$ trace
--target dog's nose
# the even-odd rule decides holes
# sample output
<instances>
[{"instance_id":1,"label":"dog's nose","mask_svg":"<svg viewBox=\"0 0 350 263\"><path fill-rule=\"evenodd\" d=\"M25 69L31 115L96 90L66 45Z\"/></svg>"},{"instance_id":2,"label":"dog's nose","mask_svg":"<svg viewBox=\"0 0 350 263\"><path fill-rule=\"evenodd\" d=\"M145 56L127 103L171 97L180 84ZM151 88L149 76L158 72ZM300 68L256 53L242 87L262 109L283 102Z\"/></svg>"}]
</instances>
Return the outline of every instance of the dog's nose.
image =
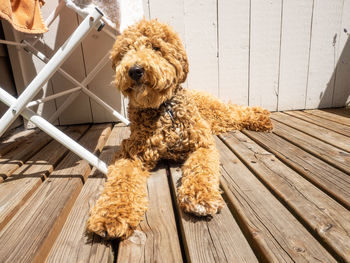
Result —
<instances>
[{"instance_id":1,"label":"dog's nose","mask_svg":"<svg viewBox=\"0 0 350 263\"><path fill-rule=\"evenodd\" d=\"M128 74L130 77L132 79L136 81L137 81L143 76L144 70L141 66L134 66L129 69Z\"/></svg>"}]
</instances>

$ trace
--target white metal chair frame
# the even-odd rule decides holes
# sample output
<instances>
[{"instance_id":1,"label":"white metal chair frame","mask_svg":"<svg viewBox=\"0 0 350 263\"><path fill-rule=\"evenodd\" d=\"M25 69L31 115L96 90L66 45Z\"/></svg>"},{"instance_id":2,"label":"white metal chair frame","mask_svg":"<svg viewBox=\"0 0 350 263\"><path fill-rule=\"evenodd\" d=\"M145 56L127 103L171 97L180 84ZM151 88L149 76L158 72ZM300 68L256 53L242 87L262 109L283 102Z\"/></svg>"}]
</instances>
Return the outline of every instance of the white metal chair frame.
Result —
<instances>
[{"instance_id":1,"label":"white metal chair frame","mask_svg":"<svg viewBox=\"0 0 350 263\"><path fill-rule=\"evenodd\" d=\"M97 8L86 17L73 33L51 58L50 60L33 46L39 41L39 38L32 43L25 41L18 43L4 40L0 40L0 43L21 46L44 62L47 63L35 78L31 82L17 99L12 96L0 87L0 100L6 104L9 108L0 120L0 137L4 133L20 114L50 136L87 161L93 166L103 173L107 174L107 165L102 161L75 141L62 132L50 123L56 119L75 99L82 92L102 106L108 111L127 125L129 125L129 121L109 105L86 88L86 85L92 80L108 61L108 55L107 53L81 83L69 74L60 68L60 67L78 45L87 35L93 28L97 27L99 32L103 27L103 31L115 39L114 34L104 28L103 15ZM40 99L33 101L32 100L41 89L44 84L49 80L56 71L57 71L76 86L75 88L68 90ZM71 94L50 118L48 122L28 107L31 107L43 103L68 94ZM65 1L61 1L45 22L49 26L55 19L65 5Z\"/></svg>"}]
</instances>

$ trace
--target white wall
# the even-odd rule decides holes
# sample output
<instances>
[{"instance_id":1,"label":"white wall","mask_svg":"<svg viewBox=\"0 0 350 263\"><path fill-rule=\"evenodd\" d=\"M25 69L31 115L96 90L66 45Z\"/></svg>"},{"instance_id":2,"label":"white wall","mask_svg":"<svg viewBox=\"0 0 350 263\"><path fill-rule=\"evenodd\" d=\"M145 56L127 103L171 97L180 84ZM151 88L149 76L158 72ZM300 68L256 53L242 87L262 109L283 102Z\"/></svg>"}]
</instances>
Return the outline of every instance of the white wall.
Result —
<instances>
[{"instance_id":1,"label":"white wall","mask_svg":"<svg viewBox=\"0 0 350 263\"><path fill-rule=\"evenodd\" d=\"M179 33L187 49L190 63L190 72L188 82L188 88L205 90L223 99L238 104L260 105L271 110L280 110L335 107L344 106L349 99L350 91L350 44L348 36L343 29L347 28L350 32L350 0L182 0L164 1L158 0L144 0L144 5L149 17L171 24Z\"/></svg>"},{"instance_id":2,"label":"white wall","mask_svg":"<svg viewBox=\"0 0 350 263\"><path fill-rule=\"evenodd\" d=\"M259 105L273 111L282 110L319 108L344 106L349 99L350 91L350 41L343 28L350 30L350 0L170 0L143 0L146 18L156 18L171 25L178 31L187 51L190 64L190 72L185 87L204 90L233 103L247 105ZM81 81L104 55L109 52L114 40L103 33L92 32L62 67ZM82 94L60 117L56 124L64 124L111 121L116 120L98 105ZM43 37L43 44L38 46L48 56L52 55L78 25L80 21L77 15L66 7L62 13ZM10 48L9 49L17 91L20 93L23 89L43 67L43 63L25 52ZM88 87L119 111L124 112L119 92L112 86L113 72L109 63ZM45 92L50 95L74 86L57 73L45 86ZM46 119L64 102L64 98L49 102L40 110ZM15 32L8 26L4 28L7 39L19 41L30 36ZM44 17L49 15L60 0L47 1L42 10Z\"/></svg>"},{"instance_id":3,"label":"white wall","mask_svg":"<svg viewBox=\"0 0 350 263\"><path fill-rule=\"evenodd\" d=\"M105 54L108 53L115 40L103 32L98 32L94 29L77 48L61 67L79 81L83 80ZM64 125L82 123L93 123L116 121L118 120L107 112L100 106L86 96L83 92L59 117L55 124ZM49 31L42 36L42 40L35 46L48 57L51 57L72 33L81 22L81 18L69 8L65 7L57 18L50 27ZM21 49L9 46L9 52L15 81L18 93L21 93L42 68L45 64L34 56ZM112 84L114 72L109 62L88 86L90 90L117 110L123 112L120 94ZM49 95L75 87L74 85L57 72L46 85L36 98L41 98L44 94ZM62 96L61 98L51 101L36 109L44 118L48 119L67 98ZM23 39L29 40L35 36L23 33L13 30L9 23L4 22L4 28L6 39L19 42ZM41 10L45 20L49 16L58 4L59 0L52 0L45 3Z\"/></svg>"},{"instance_id":4,"label":"white wall","mask_svg":"<svg viewBox=\"0 0 350 263\"><path fill-rule=\"evenodd\" d=\"M7 49L5 45L0 44L0 87L5 90L12 95L15 96L17 95L15 86L14 81L12 75L10 61L8 55ZM9 130L23 124L22 118L20 117L10 126ZM7 105L6 105L0 101L0 118L8 109ZM2 28L2 24L0 21L0 38L3 39L4 37Z\"/></svg>"}]
</instances>

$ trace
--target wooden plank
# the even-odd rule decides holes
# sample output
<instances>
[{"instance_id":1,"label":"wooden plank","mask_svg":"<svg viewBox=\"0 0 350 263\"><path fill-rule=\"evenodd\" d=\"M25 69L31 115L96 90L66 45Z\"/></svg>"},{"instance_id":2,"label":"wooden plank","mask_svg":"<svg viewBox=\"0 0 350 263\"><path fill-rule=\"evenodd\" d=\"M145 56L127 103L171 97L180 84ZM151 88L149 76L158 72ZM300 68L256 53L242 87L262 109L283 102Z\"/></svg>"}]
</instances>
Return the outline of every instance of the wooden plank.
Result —
<instances>
[{"instance_id":1,"label":"wooden plank","mask_svg":"<svg viewBox=\"0 0 350 263\"><path fill-rule=\"evenodd\" d=\"M350 118L350 108L346 107L347 108L341 108L331 109L333 108L328 109L324 109L324 111L325 111L337 114L338 115L344 116L345 117Z\"/></svg>"},{"instance_id":2,"label":"wooden plank","mask_svg":"<svg viewBox=\"0 0 350 263\"><path fill-rule=\"evenodd\" d=\"M148 180L148 190L149 206L145 216L145 220L142 221L139 227L132 236L126 240L122 241L119 245L117 262L183 262L176 225L174 213L165 165L160 165L155 172L153 172Z\"/></svg>"},{"instance_id":3,"label":"wooden plank","mask_svg":"<svg viewBox=\"0 0 350 263\"><path fill-rule=\"evenodd\" d=\"M299 111L287 111L286 114L293 116L306 121L325 128L336 132L338 133L349 137L350 135L350 127L322 118L314 115Z\"/></svg>"},{"instance_id":4,"label":"wooden plank","mask_svg":"<svg viewBox=\"0 0 350 263\"><path fill-rule=\"evenodd\" d=\"M0 156L3 156L12 150L13 150L19 147L19 145L24 143L24 142L30 138L34 137L38 132L39 134L39 130L30 129L30 130L23 129L23 127L19 127L21 128L14 129L9 133L3 137L1 138L0 147Z\"/></svg>"},{"instance_id":5,"label":"wooden plank","mask_svg":"<svg viewBox=\"0 0 350 263\"><path fill-rule=\"evenodd\" d=\"M150 18L150 11L149 0L143 0L143 9L145 17L145 18L149 20Z\"/></svg>"},{"instance_id":6,"label":"wooden plank","mask_svg":"<svg viewBox=\"0 0 350 263\"><path fill-rule=\"evenodd\" d=\"M50 178L44 181L33 195L4 228L0 233L0 237L4 245L0 247L0 262L43 262L49 252L75 201L82 187L84 178L91 170L89 164L81 159L73 153L69 153L50 175ZM79 142L90 151L95 149L99 136L104 130L109 128L108 125L96 125L91 128L83 137Z\"/></svg>"},{"instance_id":7,"label":"wooden plank","mask_svg":"<svg viewBox=\"0 0 350 263\"><path fill-rule=\"evenodd\" d=\"M345 261L350 260L350 221L347 219L350 218L350 211L342 206L293 170L285 165L269 152L267 152L242 133L241 132L231 133L221 137L227 145L259 178L295 215L303 224L307 225L310 231L326 244L334 256Z\"/></svg>"},{"instance_id":8,"label":"wooden plank","mask_svg":"<svg viewBox=\"0 0 350 263\"><path fill-rule=\"evenodd\" d=\"M189 63L188 87L191 89L197 89L205 91L217 96L219 95L218 79L217 28L217 0L198 0L196 1L184 1L184 10L186 47Z\"/></svg>"},{"instance_id":9,"label":"wooden plank","mask_svg":"<svg viewBox=\"0 0 350 263\"><path fill-rule=\"evenodd\" d=\"M79 23L78 16L74 11L67 7L64 7L59 16L52 24L49 31L43 35L43 43L45 44L38 43L37 46L46 56L51 57L64 43L75 30ZM81 93L71 105L60 115L59 119L61 125L83 123L88 123L92 121L90 102L88 97L85 94ZM61 67L63 69L79 81L86 77L86 71L84 63L83 50L80 44L72 53ZM53 93L57 93L74 87L76 86L63 77L60 73L56 73L51 79L51 82ZM48 1L41 10L45 19L51 13L57 5L57 1ZM65 102L66 97L62 97L55 100L56 107L58 107Z\"/></svg>"},{"instance_id":10,"label":"wooden plank","mask_svg":"<svg viewBox=\"0 0 350 263\"><path fill-rule=\"evenodd\" d=\"M272 114L271 118L287 125L312 136L322 141L332 145L346 151L350 152L350 138L346 136L342 135L330 130L316 125L302 120L298 118L282 113L277 112Z\"/></svg>"},{"instance_id":11,"label":"wooden plank","mask_svg":"<svg viewBox=\"0 0 350 263\"><path fill-rule=\"evenodd\" d=\"M350 153L345 152L340 149L326 143L304 133L294 129L284 124L274 121L274 127L273 132L279 136L291 142L300 148L316 156L326 162L348 174L350 174Z\"/></svg>"},{"instance_id":12,"label":"wooden plank","mask_svg":"<svg viewBox=\"0 0 350 263\"><path fill-rule=\"evenodd\" d=\"M24 204L40 185L45 178L62 159L68 151L65 147L56 141L52 141L22 166L15 171L10 177L8 177L4 183L0 184L0 205L1 209L0 218L0 230L4 227L7 222L13 217L20 207ZM87 130L88 126L74 126L64 131L67 135L76 140Z\"/></svg>"},{"instance_id":13,"label":"wooden plank","mask_svg":"<svg viewBox=\"0 0 350 263\"><path fill-rule=\"evenodd\" d=\"M35 154L48 143L53 139L43 132L41 132L36 134L34 138L31 138L22 143L19 147L0 158L1 167L0 165L0 182L2 182L9 176L19 167Z\"/></svg>"},{"instance_id":14,"label":"wooden plank","mask_svg":"<svg viewBox=\"0 0 350 263\"><path fill-rule=\"evenodd\" d=\"M309 52L310 44L311 23L313 7L313 0L292 0L288 1L283 1L283 13L281 29L281 47L280 62L278 104L278 110L284 110L301 109L305 108L306 89L308 73Z\"/></svg>"},{"instance_id":15,"label":"wooden plank","mask_svg":"<svg viewBox=\"0 0 350 263\"><path fill-rule=\"evenodd\" d=\"M277 108L279 63L280 55L280 44L282 1L267 1L251 0L251 6L250 29L250 72L249 77L250 81L249 92L249 105L256 106L261 106L270 110L276 110Z\"/></svg>"},{"instance_id":16,"label":"wooden plank","mask_svg":"<svg viewBox=\"0 0 350 263\"><path fill-rule=\"evenodd\" d=\"M112 249L111 244L103 243L101 239L96 235L91 238L85 234L86 222L88 218L90 209L92 208L99 195L105 181L105 176L94 167L90 175L87 179L68 217L47 258L46 262L67 262L71 261L76 262L112 262ZM110 135L104 147L100 156L101 159L108 163L113 159L115 153L119 147L122 140L128 136L129 132L128 128L119 126L115 126Z\"/></svg>"},{"instance_id":17,"label":"wooden plank","mask_svg":"<svg viewBox=\"0 0 350 263\"><path fill-rule=\"evenodd\" d=\"M350 102L350 91L349 87L350 79L350 43L349 39L350 21L350 0L344 0L343 2L342 23L340 29L338 40L337 55L336 59L337 63L336 68L336 74L334 92L332 104L332 107L342 107L346 105ZM348 32L343 32L345 28Z\"/></svg>"},{"instance_id":18,"label":"wooden plank","mask_svg":"<svg viewBox=\"0 0 350 263\"><path fill-rule=\"evenodd\" d=\"M187 260L190 262L258 262L252 250L227 206L225 205L220 213L213 216L213 218L200 218L184 213L177 205L177 213L180 218L180 222ZM170 169L172 186L174 193L176 188L179 184L182 173L180 168L173 166Z\"/></svg>"},{"instance_id":19,"label":"wooden plank","mask_svg":"<svg viewBox=\"0 0 350 263\"><path fill-rule=\"evenodd\" d=\"M325 110L305 110L307 113L318 116L331 121L336 122L341 124L350 126L350 113L347 117L342 115L342 111L341 109L337 109L329 110L323 109Z\"/></svg>"},{"instance_id":20,"label":"wooden plank","mask_svg":"<svg viewBox=\"0 0 350 263\"><path fill-rule=\"evenodd\" d=\"M18 95L22 93L25 88L29 85L31 81L38 73L44 67L44 63L23 49L15 46L8 45L9 56L11 61L12 71L15 83L16 90ZM23 40L32 41L34 36L37 35L23 33L16 30L6 21L6 23L3 23L4 27L4 31L6 39L12 41L19 42ZM39 112L41 112L43 117L46 118L50 116L55 112L56 108L54 101L50 101L46 103L44 107L39 107L41 108ZM42 91L35 97L38 98L42 97L42 96L45 91L47 95L52 95L52 86L50 81L43 85ZM48 10L44 8L50 5L50 3L47 3L41 10L45 17ZM43 36L49 34L53 31L51 29L49 32L44 34ZM24 120L24 123L27 124L27 120ZM34 107L35 110L38 107ZM54 3L55 5L58 3ZM54 37L51 39L55 39Z\"/></svg>"},{"instance_id":21,"label":"wooden plank","mask_svg":"<svg viewBox=\"0 0 350 263\"><path fill-rule=\"evenodd\" d=\"M226 102L230 101L235 104L248 105L249 63L249 37L250 15L250 5L249 1L241 0L225 0L223 1L218 1L218 24L219 72L219 81L220 85L219 90L219 97Z\"/></svg>"},{"instance_id":22,"label":"wooden plank","mask_svg":"<svg viewBox=\"0 0 350 263\"><path fill-rule=\"evenodd\" d=\"M308 262L318 260L324 262L335 262L333 258L290 212L283 206L255 176L227 147L223 142L218 139L216 141L220 153L222 165L222 186L229 201L232 207L233 212L238 220L241 227L248 237L253 248L257 255L260 262Z\"/></svg>"},{"instance_id":23,"label":"wooden plank","mask_svg":"<svg viewBox=\"0 0 350 263\"><path fill-rule=\"evenodd\" d=\"M249 131L243 131L244 134L248 136L260 145L277 156L281 160L294 169L305 178L310 181L325 192L330 195L348 209L350 210L350 178L348 174L340 171L294 145L290 143L273 133L265 133Z\"/></svg>"},{"instance_id":24,"label":"wooden plank","mask_svg":"<svg viewBox=\"0 0 350 263\"><path fill-rule=\"evenodd\" d=\"M17 94L15 84L14 86L13 74L11 70L11 64L9 59L7 56L7 51L5 51L5 45L1 44L0 47L0 70L1 74L0 83L0 87L6 91L10 94L14 96L18 95ZM8 131L23 124L23 121L21 117L17 118L7 130ZM8 106L1 102L0 107L0 116L4 116L2 115L8 110ZM1 21L0 23L0 39L4 39L3 33L2 30Z\"/></svg>"},{"instance_id":25,"label":"wooden plank","mask_svg":"<svg viewBox=\"0 0 350 263\"><path fill-rule=\"evenodd\" d=\"M335 74L335 70L337 58L337 48L339 40L339 36L342 16L342 10L343 0L333 0L331 1L314 1L310 46L309 68L308 79L306 102L305 108L308 109L331 107L334 88Z\"/></svg>"},{"instance_id":26,"label":"wooden plank","mask_svg":"<svg viewBox=\"0 0 350 263\"><path fill-rule=\"evenodd\" d=\"M186 43L185 27L184 12L184 0L175 0L167 2L164 6L164 1L160 0L149 0L150 18L153 19L157 19L161 22L171 25L174 29L179 35L185 46Z\"/></svg>"},{"instance_id":27,"label":"wooden plank","mask_svg":"<svg viewBox=\"0 0 350 263\"><path fill-rule=\"evenodd\" d=\"M109 53L115 41L116 40L102 31L98 33L96 30L92 30L84 40L82 43L82 47L84 63L86 74L89 74L104 56ZM112 82L114 79L115 72L113 70L111 61L108 62L88 85L88 89L119 112L122 112L121 94ZM91 99L90 99L92 119L92 122L96 123L113 122L120 121L115 117L109 113L101 106ZM80 16L79 20L81 23L82 19ZM99 49L95 49L98 45Z\"/></svg>"}]
</instances>

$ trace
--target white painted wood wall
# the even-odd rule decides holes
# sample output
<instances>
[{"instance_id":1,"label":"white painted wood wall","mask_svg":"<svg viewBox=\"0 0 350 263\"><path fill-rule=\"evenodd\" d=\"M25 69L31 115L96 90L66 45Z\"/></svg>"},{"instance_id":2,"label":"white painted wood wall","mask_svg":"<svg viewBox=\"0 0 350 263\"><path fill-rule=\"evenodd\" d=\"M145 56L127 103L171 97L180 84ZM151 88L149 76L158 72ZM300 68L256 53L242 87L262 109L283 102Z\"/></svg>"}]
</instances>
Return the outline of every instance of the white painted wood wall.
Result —
<instances>
[{"instance_id":1,"label":"white painted wood wall","mask_svg":"<svg viewBox=\"0 0 350 263\"><path fill-rule=\"evenodd\" d=\"M344 27L350 32L350 0L189 0L144 0L145 12L149 18L156 18L173 26L179 33L186 47L190 63L190 72L187 84L189 88L205 90L225 100L238 104L259 105L273 111L286 110L337 107L343 106L349 101L350 91L350 43L348 35L344 31Z\"/></svg>"},{"instance_id":2,"label":"white painted wood wall","mask_svg":"<svg viewBox=\"0 0 350 263\"><path fill-rule=\"evenodd\" d=\"M75 50L63 65L62 68L79 81L82 81L86 76L110 49L114 43L114 39L102 32L97 32L94 29ZM84 94L82 92L78 97L59 117L55 124L65 125L81 123L98 123L105 122L116 121L118 120ZM48 57L51 57L72 33L81 22L81 18L69 8L65 7L58 17L50 27L50 30L42 36L42 44L39 42L36 47ZM9 52L17 90L19 95L24 89L44 66L45 64L34 56L21 49L9 46ZM88 86L89 89L106 102L120 112L124 111L121 100L121 95L112 84L114 72L109 62ZM36 98L41 98L44 94L51 95L75 87L74 85L57 72L44 87L42 92L40 92ZM44 118L48 119L66 99L66 97L62 97L51 101L36 109ZM17 41L33 38L33 36L13 30L9 23L3 22L6 39ZM44 18L47 18L58 4L59 0L52 0L45 3L41 10Z\"/></svg>"},{"instance_id":3,"label":"white painted wood wall","mask_svg":"<svg viewBox=\"0 0 350 263\"><path fill-rule=\"evenodd\" d=\"M348 35L344 31L344 27L350 32L350 0L143 0L146 18L156 18L173 26L179 33L186 47L190 64L190 73L185 86L192 89L200 89L211 93L226 101L246 105L259 105L273 111L284 110L336 107L344 106L349 100L350 92L350 43ZM63 67L81 81L102 56L108 52L114 41L102 33L92 32ZM57 123L63 124L111 121L115 119L84 95L81 95L70 108L64 112ZM78 25L79 19L77 15L67 8L44 37L44 50L49 56L56 50ZM120 111L124 111L121 101L121 96L111 84L113 73L109 63L88 87ZM20 93L23 88L37 73L43 66L41 62L22 52L19 60L25 61L25 67L19 68L13 64L17 89ZM73 87L68 81L56 74L47 85L47 94ZM46 105L43 110L44 117L48 117L65 99L60 99ZM45 18L59 0L47 1L42 10ZM22 36L11 36L19 40ZM10 50L10 56L15 52Z\"/></svg>"}]
</instances>

